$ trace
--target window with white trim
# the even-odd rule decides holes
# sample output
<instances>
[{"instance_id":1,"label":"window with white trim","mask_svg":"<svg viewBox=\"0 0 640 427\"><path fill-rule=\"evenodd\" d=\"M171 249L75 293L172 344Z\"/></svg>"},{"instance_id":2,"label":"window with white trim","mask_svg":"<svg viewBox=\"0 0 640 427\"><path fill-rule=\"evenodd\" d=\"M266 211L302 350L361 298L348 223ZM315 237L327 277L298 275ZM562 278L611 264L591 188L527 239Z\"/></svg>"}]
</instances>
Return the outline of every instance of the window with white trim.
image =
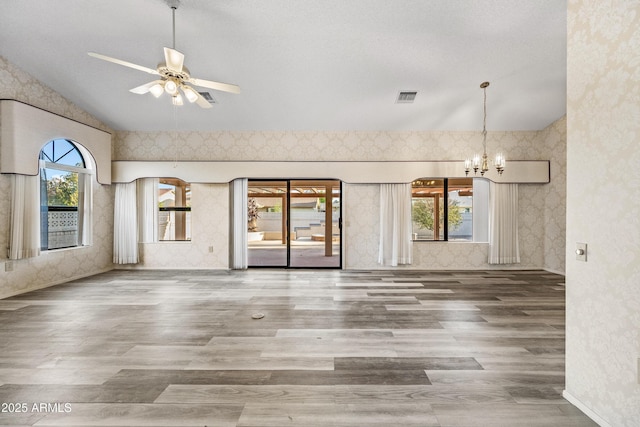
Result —
<instances>
[{"instance_id":1,"label":"window with white trim","mask_svg":"<svg viewBox=\"0 0 640 427\"><path fill-rule=\"evenodd\" d=\"M80 148L70 141L65 139L55 139L46 144L40 153L40 162L41 250L52 250L86 245L90 244L91 204L91 185L93 172L85 160Z\"/></svg>"}]
</instances>

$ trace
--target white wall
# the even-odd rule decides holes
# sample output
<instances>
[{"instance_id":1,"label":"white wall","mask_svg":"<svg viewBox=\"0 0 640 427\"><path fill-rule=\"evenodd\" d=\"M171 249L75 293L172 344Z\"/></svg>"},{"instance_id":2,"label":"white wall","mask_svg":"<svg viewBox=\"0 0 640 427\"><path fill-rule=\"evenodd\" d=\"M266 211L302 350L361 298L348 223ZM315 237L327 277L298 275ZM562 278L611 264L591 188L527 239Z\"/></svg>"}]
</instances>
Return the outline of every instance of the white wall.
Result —
<instances>
[{"instance_id":1,"label":"white wall","mask_svg":"<svg viewBox=\"0 0 640 427\"><path fill-rule=\"evenodd\" d=\"M640 2L625 0L570 0L568 11L568 104L567 121L568 133L567 156L567 240L566 395L574 403L605 425L616 426L640 426L640 386L639 382L640 332L640 183ZM587 262L575 261L575 242L588 243Z\"/></svg>"},{"instance_id":2,"label":"white wall","mask_svg":"<svg viewBox=\"0 0 640 427\"><path fill-rule=\"evenodd\" d=\"M9 175L0 175L0 194L5 195L0 205L0 245L0 298L25 292L112 269L112 258L113 194L111 186L93 183L94 189L93 246L87 247L45 252L42 256L24 260L8 261L6 250L8 246L10 201L11 188ZM15 99L109 132L109 128L24 72L17 68L0 56L0 99Z\"/></svg>"}]
</instances>

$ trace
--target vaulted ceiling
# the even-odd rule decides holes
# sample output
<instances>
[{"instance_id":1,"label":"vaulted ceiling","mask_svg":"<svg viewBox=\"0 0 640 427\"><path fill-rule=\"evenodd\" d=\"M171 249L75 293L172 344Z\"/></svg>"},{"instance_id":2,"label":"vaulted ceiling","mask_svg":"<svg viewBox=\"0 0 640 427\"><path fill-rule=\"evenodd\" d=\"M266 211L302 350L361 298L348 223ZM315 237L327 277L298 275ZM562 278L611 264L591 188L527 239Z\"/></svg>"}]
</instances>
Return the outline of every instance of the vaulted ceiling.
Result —
<instances>
[{"instance_id":1,"label":"vaulted ceiling","mask_svg":"<svg viewBox=\"0 0 640 427\"><path fill-rule=\"evenodd\" d=\"M155 79L152 75L88 56L92 51L154 69L163 59L163 47L172 47L172 12L166 0L2 0L0 19L0 55L116 130L336 130L480 130L482 126L482 81L492 82L487 91L487 130L539 130L566 114L566 0L181 0L175 15L175 48L185 54L185 63L193 77L237 84L243 92L234 94L207 89L216 102L211 109L200 109L195 103L174 108L168 96L136 95L128 90ZM417 91L414 103L396 103L399 91Z\"/></svg>"}]
</instances>

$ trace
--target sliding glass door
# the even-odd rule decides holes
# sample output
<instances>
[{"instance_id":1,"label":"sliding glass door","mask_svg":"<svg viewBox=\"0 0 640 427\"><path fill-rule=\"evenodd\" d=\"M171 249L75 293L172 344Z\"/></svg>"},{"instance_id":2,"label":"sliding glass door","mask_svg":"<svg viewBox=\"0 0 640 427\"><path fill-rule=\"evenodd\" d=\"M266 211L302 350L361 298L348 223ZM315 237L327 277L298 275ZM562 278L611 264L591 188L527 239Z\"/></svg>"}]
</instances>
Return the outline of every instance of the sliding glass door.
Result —
<instances>
[{"instance_id":1,"label":"sliding glass door","mask_svg":"<svg viewBox=\"0 0 640 427\"><path fill-rule=\"evenodd\" d=\"M340 267L340 242L341 238L340 227L341 200L340 195L340 181L330 180L291 180L290 185L290 251L289 266L294 267Z\"/></svg>"},{"instance_id":2,"label":"sliding glass door","mask_svg":"<svg viewBox=\"0 0 640 427\"><path fill-rule=\"evenodd\" d=\"M336 180L250 180L248 186L248 204L249 249L248 262L250 267L341 268L341 182Z\"/></svg>"},{"instance_id":3,"label":"sliding glass door","mask_svg":"<svg viewBox=\"0 0 640 427\"><path fill-rule=\"evenodd\" d=\"M281 267L288 267L287 221L288 181L255 181L249 180L248 185L248 262L248 266Z\"/></svg>"}]
</instances>

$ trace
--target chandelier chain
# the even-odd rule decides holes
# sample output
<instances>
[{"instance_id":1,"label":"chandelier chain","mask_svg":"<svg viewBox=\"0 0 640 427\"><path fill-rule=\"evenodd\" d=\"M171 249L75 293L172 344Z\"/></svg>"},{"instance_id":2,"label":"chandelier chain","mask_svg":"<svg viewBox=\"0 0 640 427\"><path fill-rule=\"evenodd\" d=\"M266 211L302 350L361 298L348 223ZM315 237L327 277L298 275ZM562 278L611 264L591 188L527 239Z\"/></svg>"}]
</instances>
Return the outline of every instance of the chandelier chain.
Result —
<instances>
[{"instance_id":1,"label":"chandelier chain","mask_svg":"<svg viewBox=\"0 0 640 427\"><path fill-rule=\"evenodd\" d=\"M484 96L483 107L483 133L482 131L483 137L483 153L486 154L486 139L487 133L486 128L487 108L486 106L487 102L486 87L487 86L483 87Z\"/></svg>"},{"instance_id":2,"label":"chandelier chain","mask_svg":"<svg viewBox=\"0 0 640 427\"><path fill-rule=\"evenodd\" d=\"M470 171L473 170L475 175L479 170L482 177L489 169L489 161L487 153L487 132L486 128L487 110L487 98L486 89L491 83L484 81L480 86L483 90L483 118L482 141L482 147L483 149L482 156L476 155L472 158L467 158L464 163L465 176L468 176ZM496 154L495 159L492 163L494 164L499 175L502 175L506 164L504 155L500 152Z\"/></svg>"}]
</instances>

